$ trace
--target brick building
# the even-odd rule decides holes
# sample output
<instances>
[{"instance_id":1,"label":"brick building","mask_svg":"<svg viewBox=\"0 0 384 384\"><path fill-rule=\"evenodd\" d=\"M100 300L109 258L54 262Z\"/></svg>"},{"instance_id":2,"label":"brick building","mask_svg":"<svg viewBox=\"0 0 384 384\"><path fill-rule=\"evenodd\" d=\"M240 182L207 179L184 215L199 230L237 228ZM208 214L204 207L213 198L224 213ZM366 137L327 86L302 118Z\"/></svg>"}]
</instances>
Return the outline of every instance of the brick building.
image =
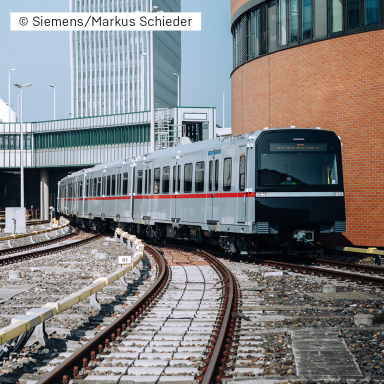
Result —
<instances>
[{"instance_id":1,"label":"brick building","mask_svg":"<svg viewBox=\"0 0 384 384\"><path fill-rule=\"evenodd\" d=\"M232 107L232 133L238 134L266 127L318 127L335 131L341 138L343 145L343 160L347 214L347 231L344 237L332 238L333 242L366 246L384 246L384 53L384 3L380 0L231 0L231 22L233 38Z\"/></svg>"}]
</instances>

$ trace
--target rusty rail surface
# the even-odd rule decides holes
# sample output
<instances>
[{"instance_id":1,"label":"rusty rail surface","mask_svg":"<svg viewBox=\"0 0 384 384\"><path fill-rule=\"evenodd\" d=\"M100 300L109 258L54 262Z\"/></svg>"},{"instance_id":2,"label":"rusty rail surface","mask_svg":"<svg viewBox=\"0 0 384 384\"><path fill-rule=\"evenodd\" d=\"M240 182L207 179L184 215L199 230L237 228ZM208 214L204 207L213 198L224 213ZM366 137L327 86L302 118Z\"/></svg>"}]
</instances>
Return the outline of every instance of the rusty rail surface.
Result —
<instances>
[{"instance_id":1,"label":"rusty rail surface","mask_svg":"<svg viewBox=\"0 0 384 384\"><path fill-rule=\"evenodd\" d=\"M22 246L8 248L0 250L0 256L16 253L24 251L31 249L34 249L42 247L62 241L67 240L76 235L76 233L73 233L65 235L56 238L40 242L38 242Z\"/></svg>"},{"instance_id":2,"label":"rusty rail surface","mask_svg":"<svg viewBox=\"0 0 384 384\"><path fill-rule=\"evenodd\" d=\"M345 280L351 280L367 284L371 283L378 286L383 285L384 287L384 278L350 273L340 270L331 270L314 267L307 265L302 265L299 263L304 263L320 265L327 265L339 268L344 268L350 270L360 271L368 273L374 273L380 275L384 274L384 267L369 266L360 264L342 262L334 260L306 258L301 258L295 263L282 262L278 260L269 260L251 257L239 257L238 260L257 263L257 264L274 266L281 269L311 273L321 276L325 276L336 277ZM230 258L227 253L214 251L212 253L217 257Z\"/></svg>"},{"instance_id":3,"label":"rusty rail surface","mask_svg":"<svg viewBox=\"0 0 384 384\"><path fill-rule=\"evenodd\" d=\"M97 354L110 354L103 351L110 348L110 341L112 341L129 327L149 308L163 295L165 286L169 277L169 269L166 261L159 251L153 247L146 245L145 250L154 257L159 267L159 272L158 277L153 286L134 304L124 314L96 336L46 376L37 384L60 384L58 383L68 384L70 379L80 379L84 377L77 374L82 368L86 370L89 361L96 361Z\"/></svg>"},{"instance_id":4,"label":"rusty rail surface","mask_svg":"<svg viewBox=\"0 0 384 384\"><path fill-rule=\"evenodd\" d=\"M226 365L228 361L228 355L231 343L236 336L234 331L235 321L235 317L237 312L238 302L238 295L237 286L229 269L216 258L206 251L198 251L198 253L217 268L223 277L225 288L224 307L219 314L219 324L220 328L216 330L212 344L213 349L208 354L207 364L202 371L204 378L199 378L199 382L203 384L209 384L212 380L219 383L225 377Z\"/></svg>"},{"instance_id":5,"label":"rusty rail surface","mask_svg":"<svg viewBox=\"0 0 384 384\"><path fill-rule=\"evenodd\" d=\"M332 270L302 265L288 263L270 260L259 260L260 264L264 265L273 266L282 269L289 270L295 272L302 272L322 276L336 277L342 280L348 280L366 284L371 284L384 287L384 278L380 278L372 276L350 273L340 270Z\"/></svg>"},{"instance_id":6,"label":"rusty rail surface","mask_svg":"<svg viewBox=\"0 0 384 384\"><path fill-rule=\"evenodd\" d=\"M100 234L98 234L75 242L55 247L45 249L41 249L27 254L17 255L4 257L0 259L0 266L12 264L39 257L48 255L62 251L80 246L104 236Z\"/></svg>"},{"instance_id":7,"label":"rusty rail surface","mask_svg":"<svg viewBox=\"0 0 384 384\"><path fill-rule=\"evenodd\" d=\"M315 259L317 260L312 260L313 264L320 265L322 264L336 267L341 268L345 268L350 270L363 271L361 272L380 274L384 274L384 269L383 267L379 267L359 264L353 263L342 262L326 259Z\"/></svg>"}]
</instances>

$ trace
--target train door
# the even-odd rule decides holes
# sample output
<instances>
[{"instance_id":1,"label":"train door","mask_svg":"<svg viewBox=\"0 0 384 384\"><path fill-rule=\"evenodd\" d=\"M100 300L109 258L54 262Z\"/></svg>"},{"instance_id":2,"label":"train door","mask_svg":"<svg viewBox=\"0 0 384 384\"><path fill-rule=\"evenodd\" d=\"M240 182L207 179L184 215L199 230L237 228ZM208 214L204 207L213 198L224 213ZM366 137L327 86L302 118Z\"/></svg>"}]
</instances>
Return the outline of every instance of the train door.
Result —
<instances>
[{"instance_id":1,"label":"train door","mask_svg":"<svg viewBox=\"0 0 384 384\"><path fill-rule=\"evenodd\" d=\"M115 215L117 219L120 219L123 206L123 200L121 199L122 195L122 168L123 167L119 166L117 171L116 180L116 195L117 197L115 207Z\"/></svg>"},{"instance_id":2,"label":"train door","mask_svg":"<svg viewBox=\"0 0 384 384\"><path fill-rule=\"evenodd\" d=\"M247 148L245 146L238 148L240 149L239 164L238 169L239 181L238 188L239 192L237 198L237 223L241 224L246 222L246 174L247 152Z\"/></svg>"},{"instance_id":3,"label":"train door","mask_svg":"<svg viewBox=\"0 0 384 384\"><path fill-rule=\"evenodd\" d=\"M179 159L174 159L176 160L172 168L172 191L174 195L174 199L173 200L174 202L171 207L171 220L173 221L177 221L180 219L181 215L181 200L179 196L181 191L181 164L179 163Z\"/></svg>"},{"instance_id":4,"label":"train door","mask_svg":"<svg viewBox=\"0 0 384 384\"><path fill-rule=\"evenodd\" d=\"M131 180L130 188L131 202L131 210L130 208L131 214L131 218L133 221L134 217L135 199L135 190L136 186L135 177L135 170L136 166L132 162L131 169L131 176L130 174Z\"/></svg>"},{"instance_id":5,"label":"train door","mask_svg":"<svg viewBox=\"0 0 384 384\"><path fill-rule=\"evenodd\" d=\"M153 161L152 161L145 163L144 170L144 190L145 198L143 201L143 215L148 218L151 218L152 204L151 194L152 182L152 177Z\"/></svg>"},{"instance_id":6,"label":"train door","mask_svg":"<svg viewBox=\"0 0 384 384\"><path fill-rule=\"evenodd\" d=\"M122 187L120 199L120 204L121 210L120 217L126 221L130 216L130 200L129 179L129 172L130 170L129 165L124 165L122 169Z\"/></svg>"},{"instance_id":7,"label":"train door","mask_svg":"<svg viewBox=\"0 0 384 384\"><path fill-rule=\"evenodd\" d=\"M64 192L63 197L63 211L62 211L66 216L67 214L67 210L68 194L68 184L67 179L63 187Z\"/></svg>"},{"instance_id":8,"label":"train door","mask_svg":"<svg viewBox=\"0 0 384 384\"><path fill-rule=\"evenodd\" d=\"M219 178L221 165L220 162L221 154L221 150L208 151L208 195L212 197L207 199L207 221L213 221L217 222L220 221L220 204L221 200L219 197Z\"/></svg>"},{"instance_id":9,"label":"train door","mask_svg":"<svg viewBox=\"0 0 384 384\"><path fill-rule=\"evenodd\" d=\"M88 218L90 203L90 198L89 200L90 192L90 175L88 174L87 173L84 177L85 186L84 197L84 216L87 216Z\"/></svg>"},{"instance_id":10,"label":"train door","mask_svg":"<svg viewBox=\"0 0 384 384\"><path fill-rule=\"evenodd\" d=\"M79 182L79 213L80 217L84 217L84 189L83 189L85 182L85 175L81 175L81 178Z\"/></svg>"},{"instance_id":11,"label":"train door","mask_svg":"<svg viewBox=\"0 0 384 384\"><path fill-rule=\"evenodd\" d=\"M74 178L73 189L73 200L72 211L76 216L78 213L78 187L77 189L78 184L78 180L79 176L77 176Z\"/></svg>"},{"instance_id":12,"label":"train door","mask_svg":"<svg viewBox=\"0 0 384 384\"><path fill-rule=\"evenodd\" d=\"M135 178L134 182L136 187L134 191L135 192L134 199L134 219L142 219L142 218L144 214L144 206L146 199L146 197L143 190L144 182L144 168L142 164L135 166Z\"/></svg>"}]
</instances>

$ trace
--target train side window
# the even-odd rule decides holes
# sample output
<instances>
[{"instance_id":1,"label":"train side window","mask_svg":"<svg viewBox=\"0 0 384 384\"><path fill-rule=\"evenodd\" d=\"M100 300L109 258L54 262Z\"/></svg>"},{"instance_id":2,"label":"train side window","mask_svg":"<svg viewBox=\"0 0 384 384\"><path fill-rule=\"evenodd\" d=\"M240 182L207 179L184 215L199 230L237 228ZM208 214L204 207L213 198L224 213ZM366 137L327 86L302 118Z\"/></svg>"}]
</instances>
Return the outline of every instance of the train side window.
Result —
<instances>
[{"instance_id":1,"label":"train side window","mask_svg":"<svg viewBox=\"0 0 384 384\"><path fill-rule=\"evenodd\" d=\"M147 190L148 184L148 172L149 171L145 170L145 176L144 180L145 178L145 182L144 193L147 194L148 192L148 188Z\"/></svg>"},{"instance_id":2,"label":"train side window","mask_svg":"<svg viewBox=\"0 0 384 384\"><path fill-rule=\"evenodd\" d=\"M219 189L219 160L215 160L215 191L218 191Z\"/></svg>"},{"instance_id":3,"label":"train side window","mask_svg":"<svg viewBox=\"0 0 384 384\"><path fill-rule=\"evenodd\" d=\"M223 190L226 191L230 191L231 189L231 184L232 164L232 160L231 158L228 158L224 159L224 165L223 170L224 168L223 177Z\"/></svg>"},{"instance_id":4,"label":"train side window","mask_svg":"<svg viewBox=\"0 0 384 384\"><path fill-rule=\"evenodd\" d=\"M86 195L85 193L86 197L89 197L89 180L86 180Z\"/></svg>"},{"instance_id":5,"label":"train side window","mask_svg":"<svg viewBox=\"0 0 384 384\"><path fill-rule=\"evenodd\" d=\"M105 196L106 194L106 185L107 181L106 180L106 176L103 176L102 179L102 196Z\"/></svg>"},{"instance_id":6,"label":"train side window","mask_svg":"<svg viewBox=\"0 0 384 384\"><path fill-rule=\"evenodd\" d=\"M110 175L108 176L107 177L107 191L106 195L109 196L111 196L110 189L111 191L111 175Z\"/></svg>"},{"instance_id":7,"label":"train side window","mask_svg":"<svg viewBox=\"0 0 384 384\"><path fill-rule=\"evenodd\" d=\"M116 195L121 195L121 174L118 174L117 177L117 190Z\"/></svg>"},{"instance_id":8,"label":"train side window","mask_svg":"<svg viewBox=\"0 0 384 384\"><path fill-rule=\"evenodd\" d=\"M195 177L195 192L203 192L204 190L204 177L205 163L203 162L198 162L197 164L196 162Z\"/></svg>"},{"instance_id":9,"label":"train side window","mask_svg":"<svg viewBox=\"0 0 384 384\"><path fill-rule=\"evenodd\" d=\"M193 168L193 164L185 164L184 169L184 192L186 192L187 193L192 191L192 180Z\"/></svg>"},{"instance_id":10,"label":"train side window","mask_svg":"<svg viewBox=\"0 0 384 384\"><path fill-rule=\"evenodd\" d=\"M209 163L209 191L212 191L213 187L213 161L212 159Z\"/></svg>"},{"instance_id":11,"label":"train side window","mask_svg":"<svg viewBox=\"0 0 384 384\"><path fill-rule=\"evenodd\" d=\"M160 168L155 168L154 171L154 194L159 194L160 190Z\"/></svg>"},{"instance_id":12,"label":"train side window","mask_svg":"<svg viewBox=\"0 0 384 384\"><path fill-rule=\"evenodd\" d=\"M127 195L128 193L128 173L126 172L124 173L123 174L123 185L122 190L123 188L122 193L123 195Z\"/></svg>"},{"instance_id":13,"label":"train side window","mask_svg":"<svg viewBox=\"0 0 384 384\"><path fill-rule=\"evenodd\" d=\"M116 175L112 175L111 191L111 196L115 196L116 192Z\"/></svg>"},{"instance_id":14,"label":"train side window","mask_svg":"<svg viewBox=\"0 0 384 384\"><path fill-rule=\"evenodd\" d=\"M79 184L79 190L78 194L81 199L83 196L83 181L80 181Z\"/></svg>"},{"instance_id":15,"label":"train side window","mask_svg":"<svg viewBox=\"0 0 384 384\"><path fill-rule=\"evenodd\" d=\"M89 188L89 197L93 197L93 179L90 179Z\"/></svg>"},{"instance_id":16,"label":"train side window","mask_svg":"<svg viewBox=\"0 0 384 384\"><path fill-rule=\"evenodd\" d=\"M245 166L246 162L244 153L240 155L239 172L239 189L240 191L244 191L245 189Z\"/></svg>"},{"instance_id":17,"label":"train side window","mask_svg":"<svg viewBox=\"0 0 384 384\"><path fill-rule=\"evenodd\" d=\"M181 175L181 165L178 165L177 181L177 192L180 192Z\"/></svg>"},{"instance_id":18,"label":"train side window","mask_svg":"<svg viewBox=\"0 0 384 384\"><path fill-rule=\"evenodd\" d=\"M172 191L173 193L176 192L176 187L177 175L176 171L177 167L175 166L173 166L173 187Z\"/></svg>"},{"instance_id":19,"label":"train side window","mask_svg":"<svg viewBox=\"0 0 384 384\"><path fill-rule=\"evenodd\" d=\"M165 193L169 193L169 186L170 172L170 168L168 165L167 167L163 167L163 183L162 192Z\"/></svg>"},{"instance_id":20,"label":"train side window","mask_svg":"<svg viewBox=\"0 0 384 384\"><path fill-rule=\"evenodd\" d=\"M152 193L151 192L151 169L149 169L148 178L148 194Z\"/></svg>"},{"instance_id":21,"label":"train side window","mask_svg":"<svg viewBox=\"0 0 384 384\"><path fill-rule=\"evenodd\" d=\"M100 197L101 195L101 177L98 177L97 192L97 196Z\"/></svg>"},{"instance_id":22,"label":"train side window","mask_svg":"<svg viewBox=\"0 0 384 384\"><path fill-rule=\"evenodd\" d=\"M142 194L143 178L143 172L142 170L138 170L137 188L137 194L140 195Z\"/></svg>"}]
</instances>

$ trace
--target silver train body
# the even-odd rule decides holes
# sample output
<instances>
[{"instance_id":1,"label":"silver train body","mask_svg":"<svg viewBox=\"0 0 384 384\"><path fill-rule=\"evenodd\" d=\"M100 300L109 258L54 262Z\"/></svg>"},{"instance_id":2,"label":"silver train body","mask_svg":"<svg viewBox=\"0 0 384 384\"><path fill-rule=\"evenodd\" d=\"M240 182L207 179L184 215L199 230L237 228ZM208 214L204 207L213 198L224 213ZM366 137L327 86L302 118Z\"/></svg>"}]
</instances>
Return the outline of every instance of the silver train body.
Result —
<instances>
[{"instance_id":1,"label":"silver train body","mask_svg":"<svg viewBox=\"0 0 384 384\"><path fill-rule=\"evenodd\" d=\"M266 243L282 246L291 246L295 244L313 244L320 233L345 232L346 223L343 178L340 141L334 132L317 129L266 129L235 137L219 138L157 151L145 157L131 158L99 165L73 173L60 181L58 187L58 211L79 225L96 230L119 227L133 233L164 241L167 237L200 241L212 241L228 247L234 252L251 252Z\"/></svg>"}]
</instances>

